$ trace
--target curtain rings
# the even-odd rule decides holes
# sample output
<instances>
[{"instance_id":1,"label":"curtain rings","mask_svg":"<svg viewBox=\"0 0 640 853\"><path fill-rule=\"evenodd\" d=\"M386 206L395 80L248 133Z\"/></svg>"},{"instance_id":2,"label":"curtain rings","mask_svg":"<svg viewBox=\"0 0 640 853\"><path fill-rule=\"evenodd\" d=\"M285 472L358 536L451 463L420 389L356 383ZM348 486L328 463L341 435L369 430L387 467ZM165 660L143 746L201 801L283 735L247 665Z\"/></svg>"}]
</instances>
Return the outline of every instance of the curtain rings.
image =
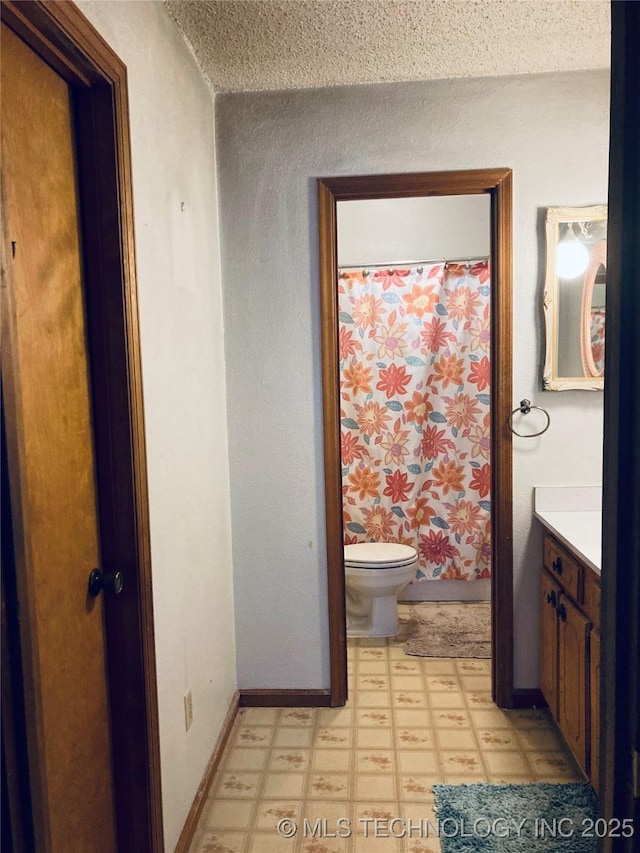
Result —
<instances>
[{"instance_id":1,"label":"curtain rings","mask_svg":"<svg viewBox=\"0 0 640 853\"><path fill-rule=\"evenodd\" d=\"M539 436L546 432L550 425L550 415L544 408L534 405L527 399L523 399L520 403L519 407L515 408L510 415L508 421L508 426L511 432L515 435L526 438L531 438ZM546 417L546 424L540 431L533 433L526 433L524 434L516 431L513 426L513 418L516 413L520 413L524 415L529 414L532 409L536 409L543 412Z\"/></svg>"}]
</instances>

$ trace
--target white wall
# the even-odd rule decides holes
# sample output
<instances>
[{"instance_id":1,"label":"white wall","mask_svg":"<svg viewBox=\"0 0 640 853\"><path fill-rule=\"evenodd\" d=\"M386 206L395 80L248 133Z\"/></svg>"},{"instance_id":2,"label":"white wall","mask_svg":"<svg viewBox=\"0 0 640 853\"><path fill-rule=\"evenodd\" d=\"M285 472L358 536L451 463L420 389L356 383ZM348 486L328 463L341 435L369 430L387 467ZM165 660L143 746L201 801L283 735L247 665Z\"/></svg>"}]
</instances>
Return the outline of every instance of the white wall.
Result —
<instances>
[{"instance_id":1,"label":"white wall","mask_svg":"<svg viewBox=\"0 0 640 853\"><path fill-rule=\"evenodd\" d=\"M358 266L364 263L375 264L379 263L438 259L461 260L467 257L489 256L490 250L490 197L485 194L460 196L340 201L337 206L338 265Z\"/></svg>"},{"instance_id":2,"label":"white wall","mask_svg":"<svg viewBox=\"0 0 640 853\"><path fill-rule=\"evenodd\" d=\"M128 67L138 286L147 445L165 840L167 850L173 850L199 785L236 686L224 360L212 98L192 58L161 2L88 2L81 0L79 6ZM185 732L183 695L192 690L194 722L189 732Z\"/></svg>"},{"instance_id":3,"label":"white wall","mask_svg":"<svg viewBox=\"0 0 640 853\"><path fill-rule=\"evenodd\" d=\"M320 329L315 177L511 166L514 172L514 407L524 396L548 408L552 427L542 438L514 441L514 524L515 684L523 688L537 685L538 573L541 560L541 533L532 519L532 486L548 484L597 484L601 481L602 394L591 392L542 392L543 209L548 206L605 203L607 196L609 76L603 72L572 73L348 87L296 92L231 94L216 97L216 123L221 203L231 480L239 684L243 687L320 688L329 684L324 508Z\"/></svg>"}]
</instances>

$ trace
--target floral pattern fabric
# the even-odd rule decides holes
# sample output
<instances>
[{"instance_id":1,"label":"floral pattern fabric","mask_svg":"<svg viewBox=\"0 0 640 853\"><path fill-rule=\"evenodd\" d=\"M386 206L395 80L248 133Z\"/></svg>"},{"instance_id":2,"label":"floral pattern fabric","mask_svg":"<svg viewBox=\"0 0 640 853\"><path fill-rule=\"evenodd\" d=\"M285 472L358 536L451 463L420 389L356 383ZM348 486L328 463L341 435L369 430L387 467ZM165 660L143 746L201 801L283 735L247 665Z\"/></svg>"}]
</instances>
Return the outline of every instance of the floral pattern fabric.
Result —
<instances>
[{"instance_id":1,"label":"floral pattern fabric","mask_svg":"<svg viewBox=\"0 0 640 853\"><path fill-rule=\"evenodd\" d=\"M490 269L488 259L475 264L449 263L390 270L374 268L341 272L338 283L343 515L345 544L367 541L397 542L414 546L420 555L416 579L483 579L491 576L490 485Z\"/></svg>"}]
</instances>

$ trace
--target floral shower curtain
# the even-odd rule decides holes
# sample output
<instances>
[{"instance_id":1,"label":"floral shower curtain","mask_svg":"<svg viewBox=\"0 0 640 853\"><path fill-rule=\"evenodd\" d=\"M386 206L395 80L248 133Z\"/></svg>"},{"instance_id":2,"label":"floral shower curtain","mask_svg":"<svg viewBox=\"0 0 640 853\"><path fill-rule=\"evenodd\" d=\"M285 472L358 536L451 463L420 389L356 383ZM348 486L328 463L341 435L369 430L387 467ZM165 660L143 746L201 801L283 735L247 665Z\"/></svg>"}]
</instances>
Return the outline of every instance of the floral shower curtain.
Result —
<instances>
[{"instance_id":1,"label":"floral shower curtain","mask_svg":"<svg viewBox=\"0 0 640 853\"><path fill-rule=\"evenodd\" d=\"M477 263L428 264L402 269L368 268L341 272L338 281L343 513L345 544L367 541L398 542L415 546L420 556L416 579L475 579L491 577L490 515L490 268L488 259Z\"/></svg>"}]
</instances>

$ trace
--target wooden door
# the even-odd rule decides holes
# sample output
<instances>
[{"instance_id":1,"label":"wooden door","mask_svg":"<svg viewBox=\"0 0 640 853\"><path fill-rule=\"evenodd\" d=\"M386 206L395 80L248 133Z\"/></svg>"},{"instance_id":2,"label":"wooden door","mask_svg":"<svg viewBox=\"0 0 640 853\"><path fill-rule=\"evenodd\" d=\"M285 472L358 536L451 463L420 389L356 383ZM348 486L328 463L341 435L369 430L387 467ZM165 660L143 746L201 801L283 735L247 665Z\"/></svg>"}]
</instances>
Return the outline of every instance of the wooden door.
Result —
<instances>
[{"instance_id":1,"label":"wooden door","mask_svg":"<svg viewBox=\"0 0 640 853\"><path fill-rule=\"evenodd\" d=\"M545 571L541 571L540 623L540 688L556 721L558 717L558 641L556 608L559 602L560 590L558 586Z\"/></svg>"},{"instance_id":2,"label":"wooden door","mask_svg":"<svg viewBox=\"0 0 640 853\"><path fill-rule=\"evenodd\" d=\"M67 83L3 24L2 31L2 150L4 259L2 377L6 389L5 406L16 570L25 672L26 718L36 844L38 851L81 851L107 853L116 849L102 597L87 596L88 575L99 562L92 421L84 309L71 97Z\"/></svg>"},{"instance_id":3,"label":"wooden door","mask_svg":"<svg viewBox=\"0 0 640 853\"><path fill-rule=\"evenodd\" d=\"M600 847L606 853L637 853L640 821L640 636L637 625L640 611L640 549L638 545L638 519L640 515L640 443L637 436L640 419L640 339L637 332L640 313L640 265L639 260L640 206L637 199L640 182L640 111L637 106L640 101L640 7L638 3L611 3L611 90L608 217L606 380L604 411L602 602L603 614L601 706L602 714L600 812L609 827L618 819L634 818L635 835L625 839L608 832Z\"/></svg>"},{"instance_id":4,"label":"wooden door","mask_svg":"<svg viewBox=\"0 0 640 853\"><path fill-rule=\"evenodd\" d=\"M589 710L587 688L587 638L591 624L563 594L557 609L558 617L558 723L566 741L583 770L587 773L587 739Z\"/></svg>"}]
</instances>

